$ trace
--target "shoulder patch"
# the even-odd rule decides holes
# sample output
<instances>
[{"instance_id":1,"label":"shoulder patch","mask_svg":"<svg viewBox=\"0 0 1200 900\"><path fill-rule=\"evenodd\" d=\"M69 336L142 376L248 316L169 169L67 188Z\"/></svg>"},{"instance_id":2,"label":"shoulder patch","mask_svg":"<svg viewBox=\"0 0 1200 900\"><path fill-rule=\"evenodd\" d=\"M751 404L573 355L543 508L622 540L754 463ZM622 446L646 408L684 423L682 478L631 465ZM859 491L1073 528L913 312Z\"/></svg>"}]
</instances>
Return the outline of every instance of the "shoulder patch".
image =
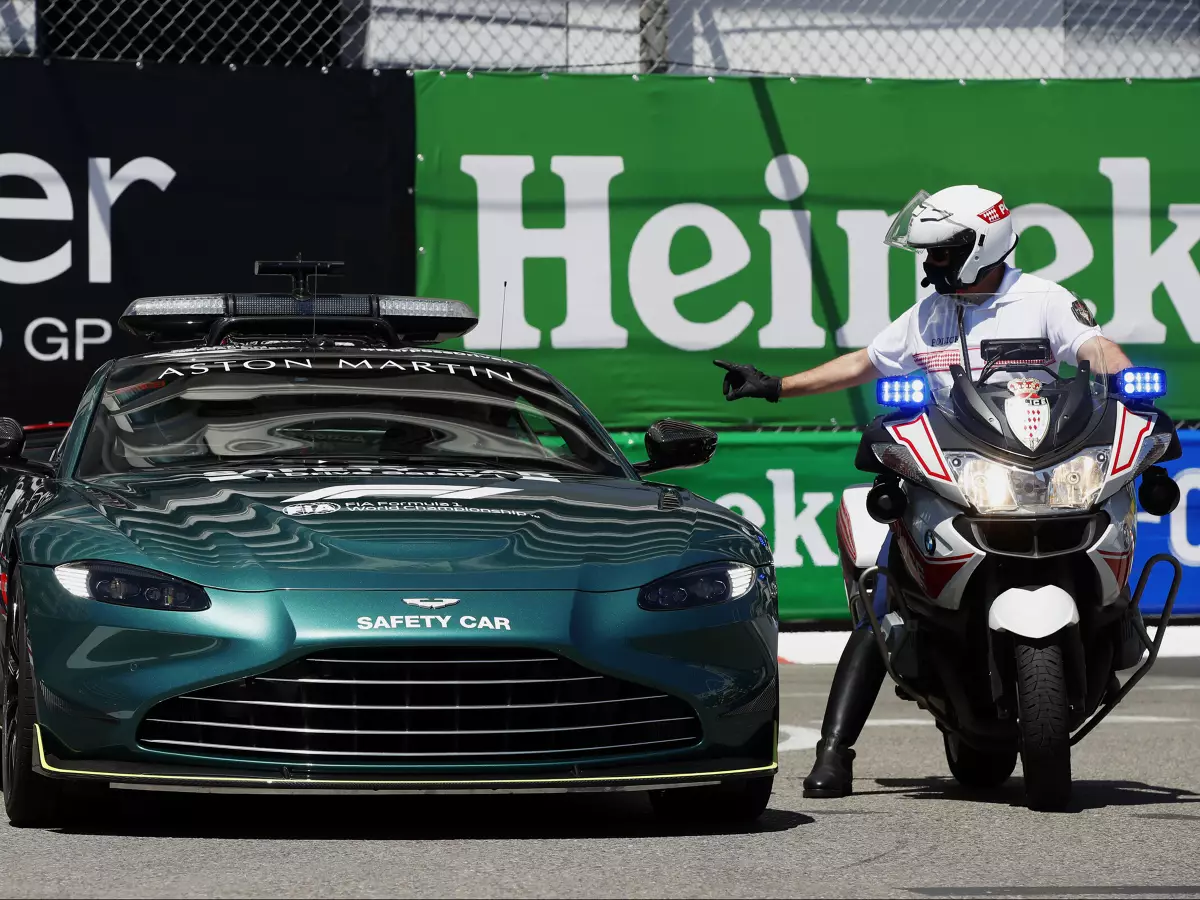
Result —
<instances>
[{"instance_id":1,"label":"shoulder patch","mask_svg":"<svg viewBox=\"0 0 1200 900\"><path fill-rule=\"evenodd\" d=\"M1095 327L1097 323L1090 310L1084 302L1079 299L1072 300L1071 309L1074 317L1081 323L1089 327Z\"/></svg>"}]
</instances>

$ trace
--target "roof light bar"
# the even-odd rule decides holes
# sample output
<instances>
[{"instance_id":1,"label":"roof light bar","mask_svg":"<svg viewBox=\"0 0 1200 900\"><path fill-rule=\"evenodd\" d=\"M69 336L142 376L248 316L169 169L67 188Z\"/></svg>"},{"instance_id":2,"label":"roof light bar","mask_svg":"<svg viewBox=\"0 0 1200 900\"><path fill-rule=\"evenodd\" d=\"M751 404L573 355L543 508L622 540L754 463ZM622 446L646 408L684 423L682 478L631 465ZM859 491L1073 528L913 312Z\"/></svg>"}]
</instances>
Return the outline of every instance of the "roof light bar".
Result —
<instances>
[{"instance_id":1,"label":"roof light bar","mask_svg":"<svg viewBox=\"0 0 1200 900\"><path fill-rule=\"evenodd\" d=\"M200 315L223 315L226 311L226 296L217 294L189 295L146 297L133 301L125 311L124 316Z\"/></svg>"},{"instance_id":2,"label":"roof light bar","mask_svg":"<svg viewBox=\"0 0 1200 900\"><path fill-rule=\"evenodd\" d=\"M927 384L923 375L909 375L901 377L884 378L877 381L877 402L884 406L903 408L921 407L927 403L929 393Z\"/></svg>"},{"instance_id":3,"label":"roof light bar","mask_svg":"<svg viewBox=\"0 0 1200 900\"><path fill-rule=\"evenodd\" d=\"M379 296L379 311L381 316L432 316L450 318L475 318L475 312L463 301L451 300L429 299L397 296Z\"/></svg>"},{"instance_id":4,"label":"roof light bar","mask_svg":"<svg viewBox=\"0 0 1200 900\"><path fill-rule=\"evenodd\" d=\"M181 342L214 345L225 343L234 337L257 340L320 335L327 337L354 335L391 346L438 343L467 334L479 321L471 306L458 300L367 294L312 294L311 285L320 277L341 276L344 264L337 261L296 261L257 261L255 274L287 276L292 279L292 294L245 293L197 294L146 297L133 300L119 321L124 330L157 342Z\"/></svg>"}]
</instances>

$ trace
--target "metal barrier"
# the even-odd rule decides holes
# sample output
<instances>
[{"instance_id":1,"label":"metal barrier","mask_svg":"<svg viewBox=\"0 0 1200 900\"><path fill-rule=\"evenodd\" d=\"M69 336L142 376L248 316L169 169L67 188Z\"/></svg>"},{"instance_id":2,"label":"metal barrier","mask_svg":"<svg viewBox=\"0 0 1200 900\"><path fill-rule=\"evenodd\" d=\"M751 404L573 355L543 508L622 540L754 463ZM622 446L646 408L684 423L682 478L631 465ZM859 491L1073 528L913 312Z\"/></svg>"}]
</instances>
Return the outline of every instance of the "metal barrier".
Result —
<instances>
[{"instance_id":1,"label":"metal barrier","mask_svg":"<svg viewBox=\"0 0 1200 900\"><path fill-rule=\"evenodd\" d=\"M909 78L1174 78L1200 75L1200 2L1196 0L721 0L227 0L0 0L0 56L34 55L48 58L221 64L517 70L763 74Z\"/></svg>"}]
</instances>

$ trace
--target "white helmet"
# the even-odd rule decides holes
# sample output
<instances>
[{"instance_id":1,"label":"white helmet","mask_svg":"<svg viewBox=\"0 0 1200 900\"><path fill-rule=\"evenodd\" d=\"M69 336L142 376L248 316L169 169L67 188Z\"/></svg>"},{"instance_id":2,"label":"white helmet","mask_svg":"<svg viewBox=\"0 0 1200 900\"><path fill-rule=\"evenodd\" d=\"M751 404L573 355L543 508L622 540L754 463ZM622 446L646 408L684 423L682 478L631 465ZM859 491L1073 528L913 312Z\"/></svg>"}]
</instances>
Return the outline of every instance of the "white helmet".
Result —
<instances>
[{"instance_id":1,"label":"white helmet","mask_svg":"<svg viewBox=\"0 0 1200 900\"><path fill-rule=\"evenodd\" d=\"M958 185L941 190L932 195L925 191L918 192L893 220L884 241L889 245L913 251L941 249L946 252L927 257L924 266L927 276L922 285L933 284L940 294L960 294L1002 263L1015 248L1017 240L1009 210L1000 194L972 185Z\"/></svg>"}]
</instances>

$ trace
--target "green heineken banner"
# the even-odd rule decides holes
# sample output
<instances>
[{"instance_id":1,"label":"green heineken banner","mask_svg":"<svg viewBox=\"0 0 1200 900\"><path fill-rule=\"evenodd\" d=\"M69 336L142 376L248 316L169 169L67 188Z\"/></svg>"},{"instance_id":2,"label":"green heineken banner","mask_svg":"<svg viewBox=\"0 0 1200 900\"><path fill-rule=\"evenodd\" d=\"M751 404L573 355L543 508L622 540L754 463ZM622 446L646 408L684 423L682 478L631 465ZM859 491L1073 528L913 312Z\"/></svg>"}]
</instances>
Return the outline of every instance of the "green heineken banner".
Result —
<instances>
[{"instance_id":1,"label":"green heineken banner","mask_svg":"<svg viewBox=\"0 0 1200 900\"><path fill-rule=\"evenodd\" d=\"M479 309L481 321L464 346L542 364L578 393L609 428L640 428L668 413L710 425L863 423L875 414L872 387L780 405L724 401L713 357L752 363L775 375L796 372L866 343L921 294L916 257L881 243L890 218L915 191L971 182L1003 192L1021 236L1014 263L1069 287L1092 308L1107 333L1143 364L1164 366L1175 385L1200 384L1200 253L1200 180L1194 176L1200 135L1200 82L903 82L594 75L473 75L417 72L417 175L418 290L425 295L465 299ZM1167 407L1178 417L1200 417L1200 392L1180 390Z\"/></svg>"},{"instance_id":2,"label":"green heineken banner","mask_svg":"<svg viewBox=\"0 0 1200 900\"><path fill-rule=\"evenodd\" d=\"M836 542L836 517L843 489L852 484L870 483L873 476L854 469L853 460L860 435L854 432L794 433L764 432L722 433L714 459L702 468L664 472L655 479L679 485L735 511L762 528L771 542L780 590L780 617L786 620L849 619ZM628 458L634 462L645 458L643 432L619 432L612 435Z\"/></svg>"}]
</instances>

